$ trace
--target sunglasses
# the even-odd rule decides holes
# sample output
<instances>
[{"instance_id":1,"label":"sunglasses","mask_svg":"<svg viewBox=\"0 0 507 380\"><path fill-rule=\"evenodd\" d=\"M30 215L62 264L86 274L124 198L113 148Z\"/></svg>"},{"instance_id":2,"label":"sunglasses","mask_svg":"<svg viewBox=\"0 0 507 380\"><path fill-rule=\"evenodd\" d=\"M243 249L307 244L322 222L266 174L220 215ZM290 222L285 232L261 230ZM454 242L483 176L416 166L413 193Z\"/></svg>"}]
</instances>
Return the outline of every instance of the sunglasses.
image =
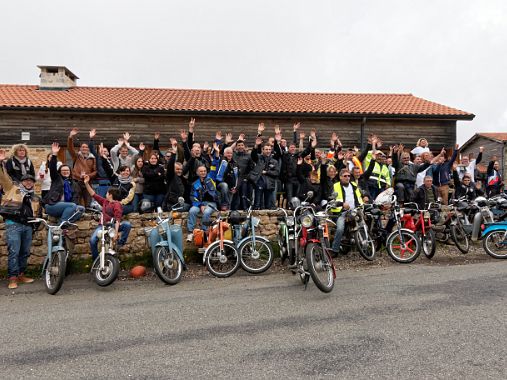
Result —
<instances>
[{"instance_id":1,"label":"sunglasses","mask_svg":"<svg viewBox=\"0 0 507 380\"><path fill-rule=\"evenodd\" d=\"M349 174L345 174L347 175L342 175L342 177L351 177L351 175Z\"/></svg>"}]
</instances>

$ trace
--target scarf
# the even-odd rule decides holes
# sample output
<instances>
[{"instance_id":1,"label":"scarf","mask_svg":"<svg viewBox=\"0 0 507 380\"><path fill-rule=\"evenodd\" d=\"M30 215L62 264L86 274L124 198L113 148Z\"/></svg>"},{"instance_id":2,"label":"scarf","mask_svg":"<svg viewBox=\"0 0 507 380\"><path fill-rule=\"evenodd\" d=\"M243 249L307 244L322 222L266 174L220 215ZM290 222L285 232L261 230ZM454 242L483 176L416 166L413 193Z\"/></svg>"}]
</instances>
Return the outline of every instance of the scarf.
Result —
<instances>
[{"instance_id":1,"label":"scarf","mask_svg":"<svg viewBox=\"0 0 507 380\"><path fill-rule=\"evenodd\" d=\"M72 197L73 195L71 182L69 178L64 178L64 202L72 202Z\"/></svg>"},{"instance_id":2,"label":"scarf","mask_svg":"<svg viewBox=\"0 0 507 380\"><path fill-rule=\"evenodd\" d=\"M122 178L121 176L118 176L118 180L120 184L124 185L128 184L132 182L132 177L130 176L126 178Z\"/></svg>"},{"instance_id":3,"label":"scarf","mask_svg":"<svg viewBox=\"0 0 507 380\"><path fill-rule=\"evenodd\" d=\"M26 189L22 184L23 183L19 183L19 186L18 184L21 193L23 196L24 197L28 195L28 196L32 197L34 193L34 188L30 189Z\"/></svg>"},{"instance_id":4,"label":"scarf","mask_svg":"<svg viewBox=\"0 0 507 380\"><path fill-rule=\"evenodd\" d=\"M21 170L21 172L22 176L26 174L27 174L27 166L29 167L31 163L29 159L26 157L22 159L21 159L17 157L13 157L12 164L13 162L13 169L17 170ZM19 168L18 166L17 164L19 164Z\"/></svg>"}]
</instances>

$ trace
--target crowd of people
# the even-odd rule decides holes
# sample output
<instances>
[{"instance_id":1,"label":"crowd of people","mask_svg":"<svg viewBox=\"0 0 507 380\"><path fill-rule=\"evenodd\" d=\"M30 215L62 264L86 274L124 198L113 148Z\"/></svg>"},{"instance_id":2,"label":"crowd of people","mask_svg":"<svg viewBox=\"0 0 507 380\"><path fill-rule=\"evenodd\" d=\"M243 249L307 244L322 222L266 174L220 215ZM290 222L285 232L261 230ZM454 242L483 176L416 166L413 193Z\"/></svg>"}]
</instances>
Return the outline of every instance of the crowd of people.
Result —
<instances>
[{"instance_id":1,"label":"crowd of people","mask_svg":"<svg viewBox=\"0 0 507 380\"><path fill-rule=\"evenodd\" d=\"M32 282L25 274L32 238L32 227L28 222L29 218L40 215L44 209L47 214L62 221L76 221L94 201L102 206L105 221L116 218L120 246L126 243L131 226L127 221L120 221L122 215L137 212L150 212L159 207L167 211L183 197L185 201L183 208L187 213L187 241L191 241L199 218L204 229L214 210L247 210L252 200L254 209L291 208L291 198L307 199L316 204L332 196L343 204L334 210L338 221L333 250L338 251L345 220L339 216L343 211L372 200L388 187L393 187L400 202L416 201L421 207L440 198L443 204L448 204L449 197L466 197L471 199L479 195L493 196L504 190L499 162L492 156L484 179L480 179L476 166L482 160L483 150L481 146L476 158L461 155L457 144L450 155L445 148L434 156L426 139L421 138L412 150L400 145L385 147L380 136L370 135L364 149L343 146L336 132L324 143L313 129L307 136L295 122L289 136L284 136L280 127L275 125L273 136L266 136L265 124L259 123L256 137L249 146L244 133L236 138L230 133L217 132L212 142L196 141L195 119L191 118L187 129L181 131L178 139L170 136L165 152L160 147L160 133L156 132L150 149L141 142L137 147L132 146L130 133L124 133L110 149L97 140L97 130L88 131L88 140L75 147L74 140L79 131L72 128L67 139L67 149L71 158L69 162L58 162L59 142L52 143L51 152L36 174L25 144L14 145L9 155L0 149L1 214L5 220L7 230L9 287L15 288L18 282ZM97 255L97 240L95 232L90 241L92 255ZM35 194L35 182L40 182L41 194Z\"/></svg>"}]
</instances>

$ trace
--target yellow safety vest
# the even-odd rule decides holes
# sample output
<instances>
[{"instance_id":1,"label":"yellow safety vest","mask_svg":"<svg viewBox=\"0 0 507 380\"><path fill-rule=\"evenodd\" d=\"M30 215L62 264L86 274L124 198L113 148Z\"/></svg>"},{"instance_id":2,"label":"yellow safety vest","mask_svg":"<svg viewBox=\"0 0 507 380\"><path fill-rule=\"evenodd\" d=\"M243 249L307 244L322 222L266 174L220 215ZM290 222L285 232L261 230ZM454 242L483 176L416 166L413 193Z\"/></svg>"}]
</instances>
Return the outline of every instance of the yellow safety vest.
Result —
<instances>
[{"instance_id":1,"label":"yellow safety vest","mask_svg":"<svg viewBox=\"0 0 507 380\"><path fill-rule=\"evenodd\" d=\"M392 182L391 173L387 165L382 166L376 161L372 173L369 178L369 179L377 181L378 188L381 188L381 183L386 183L387 187L391 187ZM369 151L364 161L364 168L368 168L371 160L373 156L372 155L372 151Z\"/></svg>"},{"instance_id":2,"label":"yellow safety vest","mask_svg":"<svg viewBox=\"0 0 507 380\"><path fill-rule=\"evenodd\" d=\"M340 182L338 182L334 184L334 192L337 193L336 200L340 202L344 202L345 201L344 196L343 187ZM363 202L361 193L358 187L351 183L350 185L352 186L357 199L357 204L361 205L365 202ZM338 213L342 211L342 206L338 207L330 210L334 213Z\"/></svg>"}]
</instances>

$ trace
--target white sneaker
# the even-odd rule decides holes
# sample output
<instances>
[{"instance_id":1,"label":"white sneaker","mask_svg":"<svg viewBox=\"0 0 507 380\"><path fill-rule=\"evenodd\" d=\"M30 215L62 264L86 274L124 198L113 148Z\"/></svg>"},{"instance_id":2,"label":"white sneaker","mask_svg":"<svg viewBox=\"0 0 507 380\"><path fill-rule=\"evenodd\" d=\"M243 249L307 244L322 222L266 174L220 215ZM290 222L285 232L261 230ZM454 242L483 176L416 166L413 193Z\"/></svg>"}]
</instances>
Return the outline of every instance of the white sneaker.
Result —
<instances>
[{"instance_id":1,"label":"white sneaker","mask_svg":"<svg viewBox=\"0 0 507 380\"><path fill-rule=\"evenodd\" d=\"M192 242L193 240L193 233L189 233L187 236L187 242Z\"/></svg>"}]
</instances>

